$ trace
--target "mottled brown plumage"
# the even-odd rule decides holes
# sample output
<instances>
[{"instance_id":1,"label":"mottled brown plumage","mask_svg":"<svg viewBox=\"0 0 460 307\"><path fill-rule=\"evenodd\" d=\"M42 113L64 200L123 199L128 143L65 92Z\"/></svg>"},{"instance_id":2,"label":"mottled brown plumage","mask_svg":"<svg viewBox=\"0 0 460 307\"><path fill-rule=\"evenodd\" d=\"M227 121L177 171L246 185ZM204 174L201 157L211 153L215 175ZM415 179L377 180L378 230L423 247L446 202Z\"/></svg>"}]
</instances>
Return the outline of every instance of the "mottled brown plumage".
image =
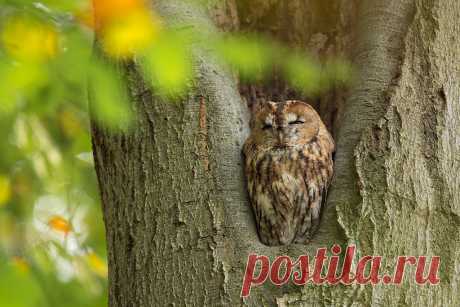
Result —
<instances>
[{"instance_id":1,"label":"mottled brown plumage","mask_svg":"<svg viewBox=\"0 0 460 307\"><path fill-rule=\"evenodd\" d=\"M293 243L307 243L316 229L319 221L322 203L331 179L333 170L332 154L334 150L334 141L316 111L307 103L299 101L286 101L281 103L267 102L258 105L251 120L251 133L244 145L243 151L245 156L245 172L247 177L248 189L252 206L256 219L257 228L261 242L267 245L283 245Z\"/></svg>"}]
</instances>

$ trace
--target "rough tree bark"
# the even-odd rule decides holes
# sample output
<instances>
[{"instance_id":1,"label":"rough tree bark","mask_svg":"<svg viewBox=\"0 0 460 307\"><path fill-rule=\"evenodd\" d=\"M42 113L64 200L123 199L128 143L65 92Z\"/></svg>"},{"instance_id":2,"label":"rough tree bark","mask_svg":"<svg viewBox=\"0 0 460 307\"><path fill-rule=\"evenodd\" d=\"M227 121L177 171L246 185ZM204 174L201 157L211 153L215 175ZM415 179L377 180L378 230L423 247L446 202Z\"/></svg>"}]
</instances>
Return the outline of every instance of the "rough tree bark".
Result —
<instances>
[{"instance_id":1,"label":"rough tree bark","mask_svg":"<svg viewBox=\"0 0 460 307\"><path fill-rule=\"evenodd\" d=\"M172 104L157 97L144 82L133 63L121 65L120 72L125 76L137 117L136 128L129 132L112 132L93 124L93 146L103 205L108 247L110 298L110 306L161 306L166 305L215 306L260 305L301 306L459 306L460 228L460 180L457 174L460 168L460 40L460 3L456 0L400 0L326 1L323 7L319 1L274 1L265 2L277 10L298 11L296 22L284 24L274 35L283 38L286 32L295 33L287 41L307 48L319 34L335 36L339 51L349 55L357 69L357 78L346 102L338 107L338 123L333 125L337 141L336 172L320 234L310 246L267 247L259 243L244 186L240 150L246 132L247 110L231 74L216 63L211 54L199 45L195 45L197 82L184 102ZM441 255L441 284L437 286L418 286L411 280L400 286L307 286L302 288L265 286L255 288L248 299L242 300L239 295L247 255L252 252L269 256L311 254L316 247L336 243L355 243L361 255L382 255L388 259L388 269L396 255ZM211 10L218 25L227 30L246 29L263 32L271 14L264 17L263 10L254 10L262 3L225 1ZM171 24L184 23L214 32L211 20L203 10L180 1L155 1L155 9ZM299 36L305 25L318 25ZM332 31L330 20L344 26ZM326 14L329 24L318 18L319 14ZM249 14L260 13L255 20L241 13ZM356 25L345 18L356 15ZM318 21L304 21L315 15ZM282 21L282 14L272 20ZM351 29L356 35L348 36Z\"/></svg>"}]
</instances>

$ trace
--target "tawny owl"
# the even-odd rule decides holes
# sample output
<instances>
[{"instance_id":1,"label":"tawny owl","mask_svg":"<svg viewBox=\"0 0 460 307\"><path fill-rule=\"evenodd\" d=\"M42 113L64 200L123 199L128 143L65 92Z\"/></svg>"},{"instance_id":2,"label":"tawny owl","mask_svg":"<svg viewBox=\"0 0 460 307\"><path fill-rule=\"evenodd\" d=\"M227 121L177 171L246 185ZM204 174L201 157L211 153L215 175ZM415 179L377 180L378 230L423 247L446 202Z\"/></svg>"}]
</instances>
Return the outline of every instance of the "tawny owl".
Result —
<instances>
[{"instance_id":1,"label":"tawny owl","mask_svg":"<svg viewBox=\"0 0 460 307\"><path fill-rule=\"evenodd\" d=\"M323 198L325 197L333 172L332 154L335 146L332 138L316 111L306 102L291 100L279 103L269 102L260 103L256 108L251 120L251 132L243 147L245 159L245 170L250 198L256 221L258 231L261 242L267 245L283 245L293 243L307 243L316 229L319 221Z\"/></svg>"}]
</instances>

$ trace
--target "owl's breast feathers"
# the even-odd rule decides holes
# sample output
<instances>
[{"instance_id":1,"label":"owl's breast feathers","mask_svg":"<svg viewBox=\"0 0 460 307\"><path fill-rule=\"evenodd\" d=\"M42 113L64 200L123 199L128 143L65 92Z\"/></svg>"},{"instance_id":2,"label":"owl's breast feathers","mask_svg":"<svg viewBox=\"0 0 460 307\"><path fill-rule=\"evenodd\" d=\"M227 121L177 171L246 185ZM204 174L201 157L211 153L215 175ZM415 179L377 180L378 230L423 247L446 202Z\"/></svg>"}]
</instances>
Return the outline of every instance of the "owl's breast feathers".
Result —
<instances>
[{"instance_id":1,"label":"owl's breast feathers","mask_svg":"<svg viewBox=\"0 0 460 307\"><path fill-rule=\"evenodd\" d=\"M245 170L247 178L249 195L256 219L258 231L262 243L269 245L279 245L293 243L307 243L310 239L318 224L320 216L322 201L332 176L332 153L334 149L334 144L329 134L319 133L316 138L309 143L300 146L278 147L261 146L254 143L250 136L247 140L243 149L245 157Z\"/></svg>"}]
</instances>

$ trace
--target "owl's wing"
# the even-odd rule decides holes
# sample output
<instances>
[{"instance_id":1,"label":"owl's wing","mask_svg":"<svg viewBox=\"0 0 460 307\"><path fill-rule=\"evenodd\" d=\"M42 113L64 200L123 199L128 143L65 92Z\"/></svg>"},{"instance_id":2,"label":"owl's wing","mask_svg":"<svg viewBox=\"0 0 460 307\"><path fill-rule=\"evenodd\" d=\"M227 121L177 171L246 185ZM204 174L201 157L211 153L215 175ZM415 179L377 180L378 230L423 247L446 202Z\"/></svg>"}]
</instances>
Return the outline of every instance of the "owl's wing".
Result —
<instances>
[{"instance_id":1,"label":"owl's wing","mask_svg":"<svg viewBox=\"0 0 460 307\"><path fill-rule=\"evenodd\" d=\"M334 173L331 178L329 178L320 190L319 193L319 197L321 198L320 205L320 209L319 215L317 219L312 220L312 230L313 234L319 227L320 222L322 219L323 213L324 213L327 201L328 191L334 175Z\"/></svg>"}]
</instances>

